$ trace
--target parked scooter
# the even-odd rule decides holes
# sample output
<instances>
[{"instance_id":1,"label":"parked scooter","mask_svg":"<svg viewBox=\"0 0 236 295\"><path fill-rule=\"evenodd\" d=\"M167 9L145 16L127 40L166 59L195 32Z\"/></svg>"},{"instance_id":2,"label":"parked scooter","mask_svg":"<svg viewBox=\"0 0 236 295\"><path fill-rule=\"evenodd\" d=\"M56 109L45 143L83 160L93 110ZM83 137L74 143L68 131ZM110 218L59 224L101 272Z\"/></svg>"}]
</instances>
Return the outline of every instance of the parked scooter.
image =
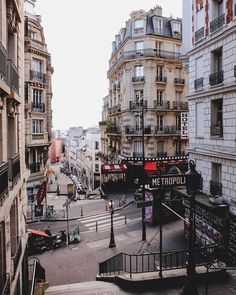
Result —
<instances>
[{"instance_id":1,"label":"parked scooter","mask_svg":"<svg viewBox=\"0 0 236 295\"><path fill-rule=\"evenodd\" d=\"M71 245L73 243L79 243L81 240L79 227L75 228L71 237L70 236L70 241Z\"/></svg>"},{"instance_id":2,"label":"parked scooter","mask_svg":"<svg viewBox=\"0 0 236 295\"><path fill-rule=\"evenodd\" d=\"M60 234L54 235L51 236L52 241L51 244L52 249L60 248L62 246L66 244L67 239L67 235L65 231L66 230L62 230L61 232L60 230Z\"/></svg>"}]
</instances>

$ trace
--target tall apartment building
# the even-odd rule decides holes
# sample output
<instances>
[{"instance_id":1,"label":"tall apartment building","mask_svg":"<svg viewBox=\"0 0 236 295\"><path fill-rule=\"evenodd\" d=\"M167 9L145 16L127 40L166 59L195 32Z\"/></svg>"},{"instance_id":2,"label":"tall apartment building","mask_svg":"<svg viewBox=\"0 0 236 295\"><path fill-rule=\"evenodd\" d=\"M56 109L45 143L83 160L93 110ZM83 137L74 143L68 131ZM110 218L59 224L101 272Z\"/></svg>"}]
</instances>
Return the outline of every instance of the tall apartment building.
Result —
<instances>
[{"instance_id":1,"label":"tall apartment building","mask_svg":"<svg viewBox=\"0 0 236 295\"><path fill-rule=\"evenodd\" d=\"M52 92L51 77L53 73L53 68L51 64L51 57L47 50L43 29L41 25L41 17L35 14L34 8L36 0L25 0L25 59L24 57L25 65L25 124L26 158L26 163L27 167L30 171L30 176L27 182L28 197L31 202L34 202L39 188L46 174L46 169L48 158L49 147L51 142L52 130L52 110L51 106L52 96Z\"/></svg>"},{"instance_id":2,"label":"tall apartment building","mask_svg":"<svg viewBox=\"0 0 236 295\"><path fill-rule=\"evenodd\" d=\"M112 53L109 62L109 69L107 75L109 82L108 117L106 123L108 140L108 159L103 163L128 163L126 174L128 181L138 176L141 171L143 151L143 137L144 139L144 148L145 162L153 161L155 167L160 160L171 160L181 157L185 158L185 151L188 147L188 136L185 128L181 129L181 120L186 122L188 111L188 104L186 98L188 86L187 69L180 58L180 51L182 40L182 20L162 16L162 8L158 6L146 12L142 10L132 12L124 28L122 28L112 44ZM119 171L127 166L117 167Z\"/></svg>"},{"instance_id":3,"label":"tall apartment building","mask_svg":"<svg viewBox=\"0 0 236 295\"><path fill-rule=\"evenodd\" d=\"M26 184L27 176L25 164L25 147L24 124L24 19L24 4L23 0L2 0L0 3L0 17L1 21L0 32L0 294L27 294L27 258L25 254L27 239L25 220L27 203L26 192Z\"/></svg>"},{"instance_id":4,"label":"tall apartment building","mask_svg":"<svg viewBox=\"0 0 236 295\"><path fill-rule=\"evenodd\" d=\"M193 31L189 39L186 39L189 61L189 97L190 119L189 123L190 141L189 152L191 156L196 162L197 168L201 171L204 180L203 185L204 192L211 194L211 190L217 190L227 203L235 199L236 181L236 151L235 147L236 121L236 85L235 81L236 75L236 41L235 37L236 27L236 22L234 1L200 0L202 1L192 1L191 6L184 0L184 14L192 14L191 21L183 25L187 27L192 27Z\"/></svg>"},{"instance_id":5,"label":"tall apartment building","mask_svg":"<svg viewBox=\"0 0 236 295\"><path fill-rule=\"evenodd\" d=\"M189 145L189 155L196 163L197 170L201 172L203 179L203 195L196 198L197 214L204 215L204 223L197 222L197 232L210 242L223 243L227 248L228 262L236 265L235 231L236 227L236 200L235 196L236 186L236 70L236 12L235 1L231 0L183 0L183 13L185 38L183 47L189 58L189 134L190 138ZM205 229L204 234L201 228Z\"/></svg>"}]
</instances>

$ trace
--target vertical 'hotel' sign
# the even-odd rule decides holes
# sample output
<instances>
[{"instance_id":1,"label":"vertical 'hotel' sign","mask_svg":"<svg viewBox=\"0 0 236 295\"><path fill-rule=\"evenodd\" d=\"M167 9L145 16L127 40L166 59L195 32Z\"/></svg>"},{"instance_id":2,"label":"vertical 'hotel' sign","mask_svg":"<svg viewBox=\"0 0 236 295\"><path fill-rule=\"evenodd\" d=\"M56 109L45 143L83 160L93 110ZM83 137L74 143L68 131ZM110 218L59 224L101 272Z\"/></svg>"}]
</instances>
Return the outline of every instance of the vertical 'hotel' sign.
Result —
<instances>
[{"instance_id":1,"label":"vertical 'hotel' sign","mask_svg":"<svg viewBox=\"0 0 236 295\"><path fill-rule=\"evenodd\" d=\"M182 113L181 114L181 139L188 139L188 112L184 112Z\"/></svg>"}]
</instances>

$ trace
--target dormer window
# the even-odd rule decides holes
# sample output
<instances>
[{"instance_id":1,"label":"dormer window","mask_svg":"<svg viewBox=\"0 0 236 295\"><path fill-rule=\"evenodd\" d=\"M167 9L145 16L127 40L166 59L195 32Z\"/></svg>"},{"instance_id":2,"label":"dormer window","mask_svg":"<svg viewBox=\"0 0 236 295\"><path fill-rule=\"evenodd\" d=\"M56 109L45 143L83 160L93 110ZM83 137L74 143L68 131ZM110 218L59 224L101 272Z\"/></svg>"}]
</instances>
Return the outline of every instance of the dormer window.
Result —
<instances>
[{"instance_id":1,"label":"dormer window","mask_svg":"<svg viewBox=\"0 0 236 295\"><path fill-rule=\"evenodd\" d=\"M163 34L163 19L159 18L155 18L154 25L154 30L156 34Z\"/></svg>"},{"instance_id":2,"label":"dormer window","mask_svg":"<svg viewBox=\"0 0 236 295\"><path fill-rule=\"evenodd\" d=\"M177 22L173 22L173 32L176 33L181 33L181 23Z\"/></svg>"},{"instance_id":3,"label":"dormer window","mask_svg":"<svg viewBox=\"0 0 236 295\"><path fill-rule=\"evenodd\" d=\"M138 19L140 20L136 20L134 23L134 33L143 33L144 31L144 20L142 19Z\"/></svg>"}]
</instances>

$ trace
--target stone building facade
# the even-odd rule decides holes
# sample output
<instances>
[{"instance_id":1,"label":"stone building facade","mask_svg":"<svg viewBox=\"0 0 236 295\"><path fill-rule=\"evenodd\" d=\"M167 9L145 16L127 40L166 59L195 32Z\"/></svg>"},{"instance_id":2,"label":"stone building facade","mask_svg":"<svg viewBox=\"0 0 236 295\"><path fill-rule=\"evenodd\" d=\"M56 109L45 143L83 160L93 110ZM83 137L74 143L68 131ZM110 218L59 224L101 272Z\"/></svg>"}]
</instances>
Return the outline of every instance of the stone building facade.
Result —
<instances>
[{"instance_id":1,"label":"stone building facade","mask_svg":"<svg viewBox=\"0 0 236 295\"><path fill-rule=\"evenodd\" d=\"M27 203L26 192L26 182L28 176L26 172L25 161L24 99L24 0L0 0L0 17L1 21L0 32L0 294L27 294L27 259L25 252L27 240L27 236L25 220Z\"/></svg>"},{"instance_id":2,"label":"stone building facade","mask_svg":"<svg viewBox=\"0 0 236 295\"><path fill-rule=\"evenodd\" d=\"M191 13L192 19L182 25L188 27L192 26L192 33L186 36L186 44L185 49L189 58L189 110L190 114L189 127L190 138L189 147L189 151L191 158L195 160L197 169L201 171L203 179L203 191L210 196L222 196L225 202L234 206L236 186L236 148L235 144L236 126L236 37L236 20L235 1L231 0L213 1L204 0L198 1L186 1L183 2L185 8L183 17Z\"/></svg>"},{"instance_id":3,"label":"stone building facade","mask_svg":"<svg viewBox=\"0 0 236 295\"><path fill-rule=\"evenodd\" d=\"M182 23L181 19L162 17L162 8L158 6L146 12L142 10L132 12L124 28L122 28L112 44L112 53L109 62L109 69L107 75L109 82L108 115L106 122L106 131L108 139L108 159L103 163L127 163L132 177L136 177L141 158L145 156L145 162L152 161L157 162L163 159L186 156L185 152L188 147L188 139L187 130L182 128L181 120L188 117L188 103L186 98L188 86L187 69L181 59L180 52L182 40Z\"/></svg>"},{"instance_id":4,"label":"stone building facade","mask_svg":"<svg viewBox=\"0 0 236 295\"><path fill-rule=\"evenodd\" d=\"M24 57L25 65L25 131L26 153L26 165L30 172L30 176L27 182L28 197L30 202L34 202L36 198L37 192L42 182L45 178L48 160L49 148L51 142L52 132L52 109L51 105L52 97L52 92L51 77L53 73L53 68L51 64L51 58L48 52L43 29L41 25L41 17L35 14L34 8L36 0L25 0L25 40L25 59Z\"/></svg>"}]
</instances>

